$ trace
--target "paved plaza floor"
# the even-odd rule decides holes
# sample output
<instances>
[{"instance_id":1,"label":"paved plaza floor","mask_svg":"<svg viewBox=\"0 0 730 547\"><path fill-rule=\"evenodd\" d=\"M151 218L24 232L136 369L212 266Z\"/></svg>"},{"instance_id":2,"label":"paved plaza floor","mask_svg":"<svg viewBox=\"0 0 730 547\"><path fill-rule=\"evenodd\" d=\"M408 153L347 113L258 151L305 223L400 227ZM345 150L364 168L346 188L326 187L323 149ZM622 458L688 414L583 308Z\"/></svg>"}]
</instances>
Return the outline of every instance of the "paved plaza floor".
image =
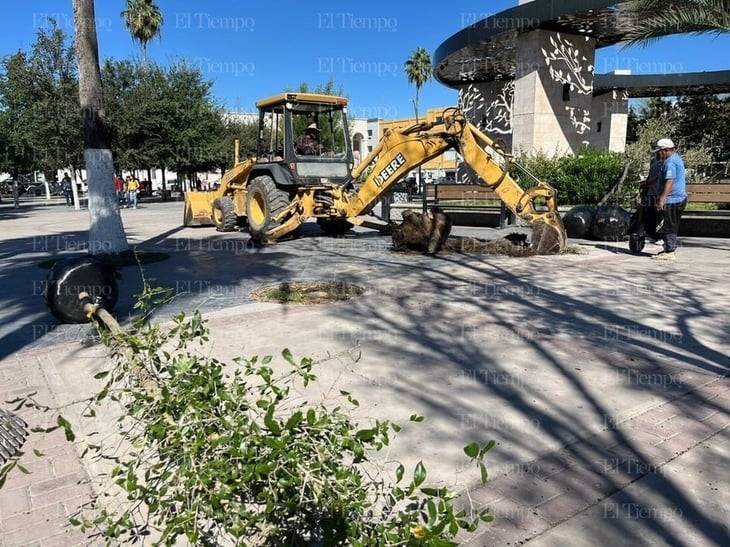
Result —
<instances>
[{"instance_id":1,"label":"paved plaza floor","mask_svg":"<svg viewBox=\"0 0 730 547\"><path fill-rule=\"evenodd\" d=\"M323 237L315 223L306 223L294 237L260 248L251 245L246 233L218 233L212 228L183 228L181 202L143 203L138 210L121 211L129 240L138 250L170 254L164 261L121 269L121 298L114 312L122 323L129 322L143 275L175 291L176 297L155 314L163 322L179 311L201 310L212 328L210 352L223 361L238 356L277 355L286 347L296 356L324 360L319 371L323 391L333 387L353 392L361 402L360 418L388 418L404 425L389 454L411 466L423 459L431 481L467 490L458 503L489 506L496 520L462 542L468 546L667 545L730 545L728 469L730 458L730 315L727 311L730 288L730 240L683 237L676 262L651 261L648 254L632 255L626 242L570 241L572 254L519 258L491 255L440 254L434 257L392 252L389 238L360 228L339 239ZM35 391L40 402L63 405L99 389L93 374L104 366L104 348L88 341L89 325L59 325L47 311L43 297L47 261L86 251L89 212L65 207L24 206L17 210L0 203L0 403ZM13 472L0 492L0 546L93 545L77 530L64 527L69 514L94 494L96 469L57 431L51 434L31 433L23 449L29 474ZM288 281L347 281L365 288L364 295L346 302L302 306L256 302L250 294L260 287ZM482 488L462 449L466 444L491 440L498 443L487 459L490 481ZM452 235L494 239L511 230L455 227ZM25 408L18 413L31 425L48 418ZM408 424L411 413L425 416L423 424ZM359 360L346 356L355 347Z\"/></svg>"}]
</instances>

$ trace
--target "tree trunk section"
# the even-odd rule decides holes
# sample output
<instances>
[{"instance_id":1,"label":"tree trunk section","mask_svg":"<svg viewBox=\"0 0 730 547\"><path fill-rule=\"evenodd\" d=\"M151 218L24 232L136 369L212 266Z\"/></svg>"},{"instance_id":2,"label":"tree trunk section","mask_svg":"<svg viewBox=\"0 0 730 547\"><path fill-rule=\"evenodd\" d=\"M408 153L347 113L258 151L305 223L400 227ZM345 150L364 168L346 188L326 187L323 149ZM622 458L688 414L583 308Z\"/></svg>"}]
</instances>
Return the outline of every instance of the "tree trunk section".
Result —
<instances>
[{"instance_id":1,"label":"tree trunk section","mask_svg":"<svg viewBox=\"0 0 730 547\"><path fill-rule=\"evenodd\" d=\"M114 168L110 144L109 131L106 123L103 92L100 70L94 6L93 0L73 0L74 17L76 36L76 51L79 68L79 94L83 128L84 146L84 155L86 164L90 221L89 240L89 253L112 261L125 260L131 251L126 238L113 184Z\"/></svg>"}]
</instances>

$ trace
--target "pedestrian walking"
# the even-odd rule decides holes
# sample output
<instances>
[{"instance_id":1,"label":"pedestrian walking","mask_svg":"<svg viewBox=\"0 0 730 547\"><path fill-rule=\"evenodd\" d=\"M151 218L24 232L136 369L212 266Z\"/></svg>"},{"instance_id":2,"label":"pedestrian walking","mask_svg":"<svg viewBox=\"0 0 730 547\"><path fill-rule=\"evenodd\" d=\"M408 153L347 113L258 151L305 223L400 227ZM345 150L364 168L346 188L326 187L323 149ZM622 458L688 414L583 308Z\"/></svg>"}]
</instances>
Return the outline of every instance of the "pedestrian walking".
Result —
<instances>
[{"instance_id":1,"label":"pedestrian walking","mask_svg":"<svg viewBox=\"0 0 730 547\"><path fill-rule=\"evenodd\" d=\"M137 209L137 196L140 186L140 184L136 177L129 177L127 184L128 206L134 209Z\"/></svg>"},{"instance_id":2,"label":"pedestrian walking","mask_svg":"<svg viewBox=\"0 0 730 547\"><path fill-rule=\"evenodd\" d=\"M69 172L65 172L61 182L61 190L66 202L66 206L73 206L73 190L72 186L73 182L68 173Z\"/></svg>"}]
</instances>

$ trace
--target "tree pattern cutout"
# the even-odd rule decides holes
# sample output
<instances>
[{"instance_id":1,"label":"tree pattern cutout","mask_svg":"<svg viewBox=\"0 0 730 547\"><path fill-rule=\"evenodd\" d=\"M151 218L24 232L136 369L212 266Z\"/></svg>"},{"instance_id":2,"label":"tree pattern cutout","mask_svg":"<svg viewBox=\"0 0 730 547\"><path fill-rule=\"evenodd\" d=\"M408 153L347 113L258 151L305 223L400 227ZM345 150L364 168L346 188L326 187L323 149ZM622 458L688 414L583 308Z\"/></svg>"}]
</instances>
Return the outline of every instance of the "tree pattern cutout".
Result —
<instances>
[{"instance_id":1,"label":"tree pattern cutout","mask_svg":"<svg viewBox=\"0 0 730 547\"><path fill-rule=\"evenodd\" d=\"M512 110L514 91L514 79L505 83L494 100L487 104L486 99L478 86L471 84L466 89L462 88L459 93L459 107L466 116L470 120L482 131L492 134L510 134L512 130Z\"/></svg>"},{"instance_id":2,"label":"tree pattern cutout","mask_svg":"<svg viewBox=\"0 0 730 547\"><path fill-rule=\"evenodd\" d=\"M572 124L578 134L584 134L590 130L590 122L591 120L589 111L585 109L567 106L564 108L568 113Z\"/></svg>"},{"instance_id":3,"label":"tree pattern cutout","mask_svg":"<svg viewBox=\"0 0 730 547\"><path fill-rule=\"evenodd\" d=\"M548 53L543 47L541 49L551 77L554 81L564 84L569 84L571 90L584 95L589 95L593 92L592 77L588 80L585 76L594 74L595 68L574 44L559 34L549 39L554 49Z\"/></svg>"}]
</instances>

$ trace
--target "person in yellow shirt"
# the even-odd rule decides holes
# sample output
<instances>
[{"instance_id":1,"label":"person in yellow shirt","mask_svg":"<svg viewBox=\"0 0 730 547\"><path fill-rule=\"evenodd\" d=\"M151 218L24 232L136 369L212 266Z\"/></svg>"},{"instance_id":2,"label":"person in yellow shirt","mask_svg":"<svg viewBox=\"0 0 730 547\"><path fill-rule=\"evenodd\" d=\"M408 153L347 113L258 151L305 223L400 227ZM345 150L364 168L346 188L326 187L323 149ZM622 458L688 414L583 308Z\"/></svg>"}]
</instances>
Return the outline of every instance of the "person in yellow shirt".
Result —
<instances>
[{"instance_id":1,"label":"person in yellow shirt","mask_svg":"<svg viewBox=\"0 0 730 547\"><path fill-rule=\"evenodd\" d=\"M136 177L129 176L127 182L127 198L128 207L135 209L137 208L137 196L140 186L140 184Z\"/></svg>"}]
</instances>

